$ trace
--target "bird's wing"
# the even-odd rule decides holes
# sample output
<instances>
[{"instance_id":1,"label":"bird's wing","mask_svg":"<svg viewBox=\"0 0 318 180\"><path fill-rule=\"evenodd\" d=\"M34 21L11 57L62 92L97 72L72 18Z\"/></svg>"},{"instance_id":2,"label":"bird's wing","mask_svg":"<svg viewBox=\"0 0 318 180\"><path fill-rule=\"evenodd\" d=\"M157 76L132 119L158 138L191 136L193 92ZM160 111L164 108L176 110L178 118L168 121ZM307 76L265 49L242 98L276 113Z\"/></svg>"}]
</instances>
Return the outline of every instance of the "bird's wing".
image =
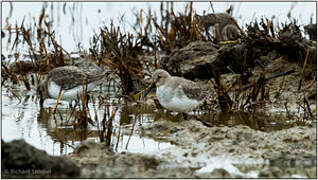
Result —
<instances>
[{"instance_id":1,"label":"bird's wing","mask_svg":"<svg viewBox=\"0 0 318 180\"><path fill-rule=\"evenodd\" d=\"M91 75L87 75L88 83L99 80L108 76L110 73L105 73L105 74Z\"/></svg>"},{"instance_id":2,"label":"bird's wing","mask_svg":"<svg viewBox=\"0 0 318 180\"><path fill-rule=\"evenodd\" d=\"M200 101L204 97L204 93L203 95L202 90L201 88L197 86L193 87L189 86L183 86L183 90L186 96L191 99L195 99Z\"/></svg>"},{"instance_id":3,"label":"bird's wing","mask_svg":"<svg viewBox=\"0 0 318 180\"><path fill-rule=\"evenodd\" d=\"M83 84L83 80L88 77L87 76L87 75L78 69L76 68L56 68L49 73L48 78L50 78L58 85L62 86L64 90L65 89L71 89L75 87Z\"/></svg>"},{"instance_id":4,"label":"bird's wing","mask_svg":"<svg viewBox=\"0 0 318 180\"><path fill-rule=\"evenodd\" d=\"M205 93L202 92L204 92L202 88L196 83L192 81L188 80L184 81L184 82L182 86L182 88L186 96L191 99L195 99L200 101L201 100L205 97Z\"/></svg>"}]
</instances>

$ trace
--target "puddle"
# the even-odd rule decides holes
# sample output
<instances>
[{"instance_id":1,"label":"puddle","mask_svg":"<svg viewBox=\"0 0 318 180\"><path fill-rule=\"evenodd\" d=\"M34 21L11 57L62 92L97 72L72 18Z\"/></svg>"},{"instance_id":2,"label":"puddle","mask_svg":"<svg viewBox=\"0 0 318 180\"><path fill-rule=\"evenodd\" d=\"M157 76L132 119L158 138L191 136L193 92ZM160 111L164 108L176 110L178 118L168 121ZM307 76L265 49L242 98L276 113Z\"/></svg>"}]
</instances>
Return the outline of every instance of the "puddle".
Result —
<instances>
[{"instance_id":1,"label":"puddle","mask_svg":"<svg viewBox=\"0 0 318 180\"><path fill-rule=\"evenodd\" d=\"M28 143L39 149L45 150L48 154L55 155L59 155L71 153L82 141L89 139L98 142L99 138L97 128L91 125L87 130L72 129L72 120L70 110L68 107L68 103L62 102L59 106L55 117L50 116L50 111L48 107L53 107L55 103L55 100L46 100L45 105L46 108L40 109L37 103L35 105L36 97L34 96L35 92L31 92L29 96L23 96L23 92L15 91L14 92L22 97L22 101L12 96L12 92L6 88L2 88L2 139L7 142L17 139L23 139ZM127 152L149 154L152 152L171 146L170 143L160 142L147 138L141 137L138 134L138 127L131 134L132 123L136 117L136 107L123 106L116 114L113 124L113 137L112 141L114 150L118 152ZM137 119L136 125L140 127L143 125L151 122L147 114L144 114ZM91 117L95 116L93 105L89 103ZM101 119L104 111L102 106L98 112L98 119Z\"/></svg>"},{"instance_id":2,"label":"puddle","mask_svg":"<svg viewBox=\"0 0 318 180\"><path fill-rule=\"evenodd\" d=\"M99 141L98 132L96 127L89 125L88 131L73 130L70 110L67 103L63 102L58 106L57 115L52 117L49 112L49 108L54 106L56 100L50 99L45 101L45 108L41 110L36 102L35 91L17 90L9 90L3 86L2 91L2 138L6 141L11 141L15 139L25 139L28 143L53 155L58 155L71 153L76 146L86 139L93 139L97 142ZM116 115L113 124L113 136L112 143L116 151L121 152L123 151L137 153L147 153L171 146L170 143L160 142L140 136L139 129L161 118L174 122L180 122L184 121L183 116L180 114L166 112L162 110L156 110L153 106L127 105L122 105ZM223 113L211 112L209 113L202 113L199 116L201 120L213 126L227 126L246 125L253 129L269 132L289 128L292 126L284 122L284 118L277 115L267 115L263 113L254 113L254 114L242 112L230 113ZM102 106L97 112L98 119L102 119L104 109ZM89 105L91 117L95 116L94 108L91 102ZM135 120L136 122L133 132L131 130ZM20 97L20 99L16 98L15 96ZM121 133L120 137L117 136Z\"/></svg>"},{"instance_id":3,"label":"puddle","mask_svg":"<svg viewBox=\"0 0 318 180\"><path fill-rule=\"evenodd\" d=\"M272 114L261 112L256 112L252 113L246 112L234 112L230 113L208 113L206 114L201 116L201 119L213 126L222 126L222 125L231 127L233 126L240 125L244 125L248 126L252 129L268 132L291 128L292 127L292 123L286 123L286 120L289 120L286 115L287 114L281 113L276 113L278 114L272 113Z\"/></svg>"}]
</instances>

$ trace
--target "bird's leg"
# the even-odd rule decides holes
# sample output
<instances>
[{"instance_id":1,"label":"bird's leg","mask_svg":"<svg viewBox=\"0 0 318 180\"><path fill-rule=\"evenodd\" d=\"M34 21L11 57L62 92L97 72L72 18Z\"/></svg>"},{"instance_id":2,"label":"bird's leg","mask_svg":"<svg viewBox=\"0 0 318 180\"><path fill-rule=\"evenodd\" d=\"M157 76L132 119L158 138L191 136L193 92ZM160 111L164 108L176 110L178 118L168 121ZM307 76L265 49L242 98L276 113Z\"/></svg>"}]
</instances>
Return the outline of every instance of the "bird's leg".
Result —
<instances>
[{"instance_id":1,"label":"bird's leg","mask_svg":"<svg viewBox=\"0 0 318 180\"><path fill-rule=\"evenodd\" d=\"M74 109L78 104L78 100L75 100L75 102Z\"/></svg>"},{"instance_id":2,"label":"bird's leg","mask_svg":"<svg viewBox=\"0 0 318 180\"><path fill-rule=\"evenodd\" d=\"M200 119L196 114L195 117L196 120L201 122L204 126L208 127L212 127L213 126L209 123L205 122L205 121Z\"/></svg>"},{"instance_id":3,"label":"bird's leg","mask_svg":"<svg viewBox=\"0 0 318 180\"><path fill-rule=\"evenodd\" d=\"M44 100L41 96L39 103L40 104L40 108L43 108Z\"/></svg>"},{"instance_id":4,"label":"bird's leg","mask_svg":"<svg viewBox=\"0 0 318 180\"><path fill-rule=\"evenodd\" d=\"M86 107L88 107L88 102L90 98L90 97L87 93L86 98L87 98L86 101Z\"/></svg>"},{"instance_id":5,"label":"bird's leg","mask_svg":"<svg viewBox=\"0 0 318 180\"><path fill-rule=\"evenodd\" d=\"M185 121L186 120L187 120L188 115L187 114L183 112L182 114Z\"/></svg>"},{"instance_id":6,"label":"bird's leg","mask_svg":"<svg viewBox=\"0 0 318 180\"><path fill-rule=\"evenodd\" d=\"M198 115L198 111L194 110L193 109L193 113L195 116Z\"/></svg>"}]
</instances>

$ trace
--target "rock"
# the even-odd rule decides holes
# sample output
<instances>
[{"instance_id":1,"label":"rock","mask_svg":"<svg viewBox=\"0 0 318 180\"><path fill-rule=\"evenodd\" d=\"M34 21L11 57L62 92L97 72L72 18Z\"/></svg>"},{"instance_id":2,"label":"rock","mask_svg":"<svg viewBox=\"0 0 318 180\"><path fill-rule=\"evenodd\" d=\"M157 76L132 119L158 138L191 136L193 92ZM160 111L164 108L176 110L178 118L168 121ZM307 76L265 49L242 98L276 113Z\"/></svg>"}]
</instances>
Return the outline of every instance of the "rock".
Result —
<instances>
[{"instance_id":1,"label":"rock","mask_svg":"<svg viewBox=\"0 0 318 180\"><path fill-rule=\"evenodd\" d=\"M102 143L86 140L77 148L74 153L68 157L75 162L81 167L82 173L82 178L138 178L153 177L152 175L148 175L159 169L159 164L161 163L161 159L157 159L153 156L149 156L138 154L133 154L128 152L116 153L112 151L106 147L106 143ZM163 177L167 177L166 173Z\"/></svg>"},{"instance_id":2,"label":"rock","mask_svg":"<svg viewBox=\"0 0 318 180\"><path fill-rule=\"evenodd\" d=\"M74 151L75 154L97 154L102 153L112 155L113 153L110 149L106 144L105 142L100 143L96 143L95 141L88 140L86 140L78 146Z\"/></svg>"},{"instance_id":3,"label":"rock","mask_svg":"<svg viewBox=\"0 0 318 180\"><path fill-rule=\"evenodd\" d=\"M2 178L74 178L79 177L80 173L79 167L75 165L72 161L62 157L57 157L48 155L45 151L39 150L32 146L28 144L23 140L15 140L9 143L1 142L2 154L1 168L2 174Z\"/></svg>"},{"instance_id":4,"label":"rock","mask_svg":"<svg viewBox=\"0 0 318 180\"><path fill-rule=\"evenodd\" d=\"M160 62L162 68L168 71L172 75L178 76L182 76L188 79L192 80L196 78L201 79L210 79L212 76L212 69L220 71L228 72L225 65L222 61L218 60L218 55L217 51L218 45L208 42L197 41L191 43L185 47L173 51L167 56L162 56Z\"/></svg>"},{"instance_id":5,"label":"rock","mask_svg":"<svg viewBox=\"0 0 318 180\"><path fill-rule=\"evenodd\" d=\"M228 172L224 169L216 169L211 172L211 177L216 178L233 178L233 176Z\"/></svg>"},{"instance_id":6,"label":"rock","mask_svg":"<svg viewBox=\"0 0 318 180\"><path fill-rule=\"evenodd\" d=\"M274 177L278 178L282 176L282 170L278 167L275 166L271 168L272 174Z\"/></svg>"},{"instance_id":7,"label":"rock","mask_svg":"<svg viewBox=\"0 0 318 180\"><path fill-rule=\"evenodd\" d=\"M309 39L315 41L317 40L317 24L309 24L305 26L304 27L305 33L309 35Z\"/></svg>"},{"instance_id":8,"label":"rock","mask_svg":"<svg viewBox=\"0 0 318 180\"><path fill-rule=\"evenodd\" d=\"M265 168L261 170L258 177L261 178L265 178L263 177L267 178L270 178L274 176L272 174L268 167L265 167Z\"/></svg>"},{"instance_id":9,"label":"rock","mask_svg":"<svg viewBox=\"0 0 318 180\"><path fill-rule=\"evenodd\" d=\"M201 16L196 14L195 16L198 22L197 24L198 24L199 29L202 29L209 30L211 26L214 26L215 32L215 36L218 41L223 41L234 40L238 39L241 35L240 29L235 19L228 13L213 13Z\"/></svg>"}]
</instances>

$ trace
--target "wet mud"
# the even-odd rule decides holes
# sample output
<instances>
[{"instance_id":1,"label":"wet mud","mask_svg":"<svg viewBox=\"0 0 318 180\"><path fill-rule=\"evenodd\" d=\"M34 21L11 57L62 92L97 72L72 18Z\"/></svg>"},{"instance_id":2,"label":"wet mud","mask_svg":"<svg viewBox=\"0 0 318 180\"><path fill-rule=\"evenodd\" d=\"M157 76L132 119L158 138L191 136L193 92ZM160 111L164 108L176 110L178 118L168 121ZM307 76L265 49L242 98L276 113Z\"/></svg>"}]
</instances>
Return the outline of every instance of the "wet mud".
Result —
<instances>
[{"instance_id":1,"label":"wet mud","mask_svg":"<svg viewBox=\"0 0 318 180\"><path fill-rule=\"evenodd\" d=\"M174 145L168 148L159 150L152 155L135 154L122 152L123 153L114 153L103 144L87 141L75 150L72 154L66 157L72 160L81 167L82 177L89 178L253 178L275 178L279 177L290 178L296 177L311 178L316 178L316 127L295 127L273 132L265 132L249 128L248 126L240 125L232 127L223 126L211 127L206 127L196 120L191 119L180 123L168 121L162 118L146 127L139 128L143 137L152 138L159 141L172 143L170 144Z\"/></svg>"}]
</instances>

